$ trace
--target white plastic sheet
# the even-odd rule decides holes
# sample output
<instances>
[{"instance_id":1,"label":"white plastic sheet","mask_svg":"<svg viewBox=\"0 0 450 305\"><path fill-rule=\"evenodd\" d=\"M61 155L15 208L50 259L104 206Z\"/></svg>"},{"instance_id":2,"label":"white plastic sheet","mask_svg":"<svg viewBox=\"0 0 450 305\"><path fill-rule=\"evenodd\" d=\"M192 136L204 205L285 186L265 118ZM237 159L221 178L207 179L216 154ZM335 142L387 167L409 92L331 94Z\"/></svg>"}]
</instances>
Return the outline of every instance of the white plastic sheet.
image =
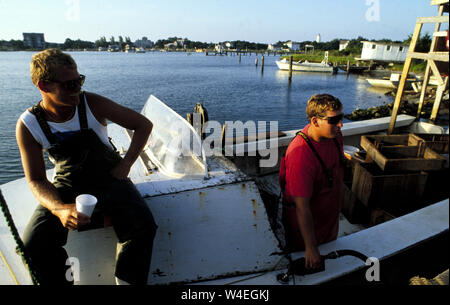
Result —
<instances>
[{"instance_id":1,"label":"white plastic sheet","mask_svg":"<svg viewBox=\"0 0 450 305\"><path fill-rule=\"evenodd\" d=\"M174 177L180 178L186 176L203 176L207 175L206 159L205 154L200 137L189 123L174 111L158 99L151 94L142 111L142 112L153 124L153 129L148 141L145 151L153 163L165 174Z\"/></svg>"}]
</instances>

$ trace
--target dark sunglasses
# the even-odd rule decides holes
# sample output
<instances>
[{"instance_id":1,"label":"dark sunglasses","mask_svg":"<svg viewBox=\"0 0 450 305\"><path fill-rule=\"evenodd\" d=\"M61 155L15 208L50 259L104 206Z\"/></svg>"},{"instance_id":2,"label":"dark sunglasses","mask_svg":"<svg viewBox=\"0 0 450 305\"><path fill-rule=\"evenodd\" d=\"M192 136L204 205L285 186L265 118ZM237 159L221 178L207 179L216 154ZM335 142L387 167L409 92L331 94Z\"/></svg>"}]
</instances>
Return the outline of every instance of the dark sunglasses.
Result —
<instances>
[{"instance_id":1,"label":"dark sunglasses","mask_svg":"<svg viewBox=\"0 0 450 305\"><path fill-rule=\"evenodd\" d=\"M63 88L67 90L72 91L78 88L78 86L83 86L86 76L81 74L80 75L77 79L65 81L61 82L62 81L49 80L47 81L60 84Z\"/></svg>"},{"instance_id":2,"label":"dark sunglasses","mask_svg":"<svg viewBox=\"0 0 450 305\"><path fill-rule=\"evenodd\" d=\"M320 118L328 121L329 124L334 125L338 124L339 122L343 120L344 115L342 114L339 115L331 117L318 117Z\"/></svg>"}]
</instances>

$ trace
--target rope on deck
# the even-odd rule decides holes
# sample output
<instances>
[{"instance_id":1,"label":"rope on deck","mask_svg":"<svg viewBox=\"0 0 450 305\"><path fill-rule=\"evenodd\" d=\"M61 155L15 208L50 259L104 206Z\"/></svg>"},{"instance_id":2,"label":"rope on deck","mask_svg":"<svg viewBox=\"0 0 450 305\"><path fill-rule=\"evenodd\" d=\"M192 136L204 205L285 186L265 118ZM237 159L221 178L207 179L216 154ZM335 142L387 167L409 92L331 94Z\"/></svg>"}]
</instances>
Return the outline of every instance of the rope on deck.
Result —
<instances>
[{"instance_id":1,"label":"rope on deck","mask_svg":"<svg viewBox=\"0 0 450 305\"><path fill-rule=\"evenodd\" d=\"M19 283L11 267L6 259L6 258L1 250L0 251L0 256L4 262L12 277L16 285L19 285Z\"/></svg>"},{"instance_id":2,"label":"rope on deck","mask_svg":"<svg viewBox=\"0 0 450 305\"><path fill-rule=\"evenodd\" d=\"M0 208L2 211L5 218L6 222L15 241L17 246L16 251L21 255L22 259L26 266L30 274L30 276L34 285L39 285L38 278L36 272L33 267L32 269L32 264L31 259L26 250L22 240L18 232L13 220L6 202L0 189ZM6 263L6 258L5 261Z\"/></svg>"},{"instance_id":3,"label":"rope on deck","mask_svg":"<svg viewBox=\"0 0 450 305\"><path fill-rule=\"evenodd\" d=\"M418 276L416 276L410 279L409 284L412 285L449 285L449 269L446 270L432 279L423 278Z\"/></svg>"}]
</instances>

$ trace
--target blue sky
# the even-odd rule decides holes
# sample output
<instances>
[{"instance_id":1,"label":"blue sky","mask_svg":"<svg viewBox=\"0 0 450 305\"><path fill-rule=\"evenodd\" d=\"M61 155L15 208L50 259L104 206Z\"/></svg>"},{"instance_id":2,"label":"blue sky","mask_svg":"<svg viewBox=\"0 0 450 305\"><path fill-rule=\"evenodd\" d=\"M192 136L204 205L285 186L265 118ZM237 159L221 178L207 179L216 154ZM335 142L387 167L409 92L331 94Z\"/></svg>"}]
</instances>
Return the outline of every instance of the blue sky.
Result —
<instances>
[{"instance_id":1,"label":"blue sky","mask_svg":"<svg viewBox=\"0 0 450 305\"><path fill-rule=\"evenodd\" d=\"M94 41L104 35L108 40L112 35L117 39L119 35L130 37L132 41L145 36L154 41L175 36L203 42L217 42L229 40L245 40L253 42L270 43L289 40L299 41L312 40L320 33L322 41L329 41L333 39L351 39L360 36L370 39L388 38L394 40L405 40L413 31L417 17L437 15L437 8L430 6L430 0L287 0L281 1L265 0L90 0L0 0L0 40L23 39L22 32L35 32L44 33L46 41L62 43L67 38ZM432 32L435 26L428 25L421 33Z\"/></svg>"}]
</instances>

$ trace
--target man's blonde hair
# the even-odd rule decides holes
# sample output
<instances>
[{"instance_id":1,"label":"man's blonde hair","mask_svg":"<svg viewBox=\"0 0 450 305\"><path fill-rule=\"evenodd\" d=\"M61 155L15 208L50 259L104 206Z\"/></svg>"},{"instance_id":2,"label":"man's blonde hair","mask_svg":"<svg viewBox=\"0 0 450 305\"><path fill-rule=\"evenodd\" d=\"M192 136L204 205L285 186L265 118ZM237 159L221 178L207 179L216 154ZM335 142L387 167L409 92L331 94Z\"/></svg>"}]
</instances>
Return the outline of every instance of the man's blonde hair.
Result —
<instances>
[{"instance_id":1,"label":"man's blonde hair","mask_svg":"<svg viewBox=\"0 0 450 305\"><path fill-rule=\"evenodd\" d=\"M64 53L58 49L47 49L32 56L32 60L30 64L30 68L31 78L32 82L37 86L39 81L48 80L54 80L56 77L56 72L57 68L62 67L73 69L77 69L77 65L73 59L69 54Z\"/></svg>"},{"instance_id":2,"label":"man's blonde hair","mask_svg":"<svg viewBox=\"0 0 450 305\"><path fill-rule=\"evenodd\" d=\"M310 121L312 117L316 116L317 117L326 117L326 111L337 111L342 110L343 106L339 99L331 95L327 94L316 94L311 97L308 101L306 109L307 118Z\"/></svg>"}]
</instances>

